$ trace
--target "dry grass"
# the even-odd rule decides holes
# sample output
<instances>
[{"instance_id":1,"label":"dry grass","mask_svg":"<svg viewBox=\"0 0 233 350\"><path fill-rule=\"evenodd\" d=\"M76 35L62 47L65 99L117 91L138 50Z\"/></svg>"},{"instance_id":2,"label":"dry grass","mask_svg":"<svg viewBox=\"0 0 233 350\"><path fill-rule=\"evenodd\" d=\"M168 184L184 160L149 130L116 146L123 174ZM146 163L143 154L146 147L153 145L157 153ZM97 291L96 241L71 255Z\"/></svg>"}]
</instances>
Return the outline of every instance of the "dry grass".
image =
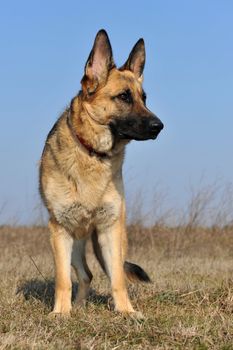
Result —
<instances>
[{"instance_id":1,"label":"dry grass","mask_svg":"<svg viewBox=\"0 0 233 350\"><path fill-rule=\"evenodd\" d=\"M189 226L172 228L157 226L147 229L134 225L129 226L130 260L137 262L149 272L154 282L150 285L133 285L129 287L131 298L135 307L143 312L146 317L142 323L122 316L109 310L109 284L93 257L90 249L88 256L89 263L94 273L93 288L86 309L73 308L73 313L70 319L50 320L47 316L52 307L54 290L53 265L47 229L40 227L29 228L25 227L0 227L0 271L1 275L0 288L0 349L172 349L217 349L228 350L233 349L233 227L207 229ZM74 278L73 297L77 292L77 284Z\"/></svg>"}]
</instances>

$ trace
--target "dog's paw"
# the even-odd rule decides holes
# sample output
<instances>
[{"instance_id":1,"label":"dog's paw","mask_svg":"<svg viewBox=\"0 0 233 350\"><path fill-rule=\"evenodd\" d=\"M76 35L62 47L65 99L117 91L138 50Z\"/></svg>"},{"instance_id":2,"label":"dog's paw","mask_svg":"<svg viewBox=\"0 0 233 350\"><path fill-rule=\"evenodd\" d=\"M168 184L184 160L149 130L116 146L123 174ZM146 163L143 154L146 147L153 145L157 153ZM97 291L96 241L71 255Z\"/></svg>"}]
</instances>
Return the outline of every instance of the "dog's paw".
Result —
<instances>
[{"instance_id":1,"label":"dog's paw","mask_svg":"<svg viewBox=\"0 0 233 350\"><path fill-rule=\"evenodd\" d=\"M114 301L112 297L110 297L109 299L108 297L107 304L108 310L112 311L116 311L115 308L115 306Z\"/></svg>"},{"instance_id":2,"label":"dog's paw","mask_svg":"<svg viewBox=\"0 0 233 350\"><path fill-rule=\"evenodd\" d=\"M145 319L145 317L142 312L138 311L134 311L136 312L132 312L129 314L130 318L134 319L132 320L140 321L144 321Z\"/></svg>"},{"instance_id":3,"label":"dog's paw","mask_svg":"<svg viewBox=\"0 0 233 350\"><path fill-rule=\"evenodd\" d=\"M64 313L60 312L53 311L49 313L48 316L49 319L65 319L70 317L70 312L62 312Z\"/></svg>"},{"instance_id":4,"label":"dog's paw","mask_svg":"<svg viewBox=\"0 0 233 350\"><path fill-rule=\"evenodd\" d=\"M85 299L77 299L74 304L74 308L77 309L85 309L87 306L87 300Z\"/></svg>"},{"instance_id":5,"label":"dog's paw","mask_svg":"<svg viewBox=\"0 0 233 350\"><path fill-rule=\"evenodd\" d=\"M126 310L116 310L115 308L115 311L121 314L122 314L122 316L126 318L130 318L136 321L141 321L145 320L145 316L139 311L135 311L134 309Z\"/></svg>"}]
</instances>

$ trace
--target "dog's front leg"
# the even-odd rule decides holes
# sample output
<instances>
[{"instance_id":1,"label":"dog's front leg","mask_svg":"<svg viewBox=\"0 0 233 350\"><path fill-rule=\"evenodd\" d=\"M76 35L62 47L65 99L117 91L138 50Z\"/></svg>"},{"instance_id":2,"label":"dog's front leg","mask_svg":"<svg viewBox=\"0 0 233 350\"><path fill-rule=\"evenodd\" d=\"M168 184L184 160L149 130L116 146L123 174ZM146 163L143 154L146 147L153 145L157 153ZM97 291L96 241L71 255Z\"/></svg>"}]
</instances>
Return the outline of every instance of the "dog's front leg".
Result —
<instances>
[{"instance_id":1,"label":"dog's front leg","mask_svg":"<svg viewBox=\"0 0 233 350\"><path fill-rule=\"evenodd\" d=\"M58 224L57 222L50 220L49 224L49 228L51 233L51 244L53 252L54 257L56 278L55 281L55 302L53 311L51 315L61 314L62 315L69 315L71 310L71 294L72 290L71 275L71 255L72 251L73 239L66 231L63 227Z\"/></svg>"},{"instance_id":2,"label":"dog's front leg","mask_svg":"<svg viewBox=\"0 0 233 350\"><path fill-rule=\"evenodd\" d=\"M134 313L134 310L129 299L126 287L125 276L123 265L124 264L122 250L122 244L124 244L124 223L121 217L114 222L111 226L101 225L97 227L98 237L98 242L101 249L102 254L106 272L111 280L112 293L115 305L115 310L121 312Z\"/></svg>"}]
</instances>

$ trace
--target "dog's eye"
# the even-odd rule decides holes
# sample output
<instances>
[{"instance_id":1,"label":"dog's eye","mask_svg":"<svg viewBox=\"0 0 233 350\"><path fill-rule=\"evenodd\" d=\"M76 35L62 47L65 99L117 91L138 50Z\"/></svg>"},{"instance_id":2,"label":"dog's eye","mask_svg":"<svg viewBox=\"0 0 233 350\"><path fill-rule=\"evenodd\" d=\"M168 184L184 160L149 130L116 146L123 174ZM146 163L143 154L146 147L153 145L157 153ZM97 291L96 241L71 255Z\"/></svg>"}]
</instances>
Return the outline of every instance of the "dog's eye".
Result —
<instances>
[{"instance_id":1,"label":"dog's eye","mask_svg":"<svg viewBox=\"0 0 233 350\"><path fill-rule=\"evenodd\" d=\"M117 98L118 98L123 101L130 104L131 102L132 104L133 100L130 90L126 90L128 91L125 91L118 95Z\"/></svg>"},{"instance_id":2,"label":"dog's eye","mask_svg":"<svg viewBox=\"0 0 233 350\"><path fill-rule=\"evenodd\" d=\"M145 92L143 91L142 95L142 99L145 105L146 101L147 96Z\"/></svg>"}]
</instances>

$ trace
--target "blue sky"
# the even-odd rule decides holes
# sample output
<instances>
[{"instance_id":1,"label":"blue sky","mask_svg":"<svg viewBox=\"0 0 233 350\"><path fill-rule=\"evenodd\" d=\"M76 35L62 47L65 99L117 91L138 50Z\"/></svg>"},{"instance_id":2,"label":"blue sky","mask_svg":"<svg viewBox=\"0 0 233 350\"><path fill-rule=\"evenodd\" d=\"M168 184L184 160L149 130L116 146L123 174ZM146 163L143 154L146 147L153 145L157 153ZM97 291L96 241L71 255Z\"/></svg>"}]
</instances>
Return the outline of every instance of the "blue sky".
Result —
<instances>
[{"instance_id":1,"label":"blue sky","mask_svg":"<svg viewBox=\"0 0 233 350\"><path fill-rule=\"evenodd\" d=\"M233 6L232 0L146 1L142 2L117 0L117 2L101 1L19 1L1 2L0 21L0 41L1 45L0 66L0 116L1 120L0 135L0 159L1 165L0 198L0 209L3 204L4 208L0 213L0 222L13 221L20 223L32 223L37 214L35 208L38 202L38 163L47 133L64 108L79 89L84 65L92 45L96 32L103 27L107 30L112 44L116 63L120 65L124 62L135 42L141 37L145 38L147 57L144 78L144 87L147 92L149 108L159 116L166 126L157 141L132 142L128 148L124 167L126 192L128 197L133 197L138 190L145 191L144 206L157 185L167 191L170 205L180 207L185 205L189 186L198 184L203 176L205 184L220 179L224 183L231 183L233 178L232 152L233 148Z\"/></svg>"}]
</instances>

